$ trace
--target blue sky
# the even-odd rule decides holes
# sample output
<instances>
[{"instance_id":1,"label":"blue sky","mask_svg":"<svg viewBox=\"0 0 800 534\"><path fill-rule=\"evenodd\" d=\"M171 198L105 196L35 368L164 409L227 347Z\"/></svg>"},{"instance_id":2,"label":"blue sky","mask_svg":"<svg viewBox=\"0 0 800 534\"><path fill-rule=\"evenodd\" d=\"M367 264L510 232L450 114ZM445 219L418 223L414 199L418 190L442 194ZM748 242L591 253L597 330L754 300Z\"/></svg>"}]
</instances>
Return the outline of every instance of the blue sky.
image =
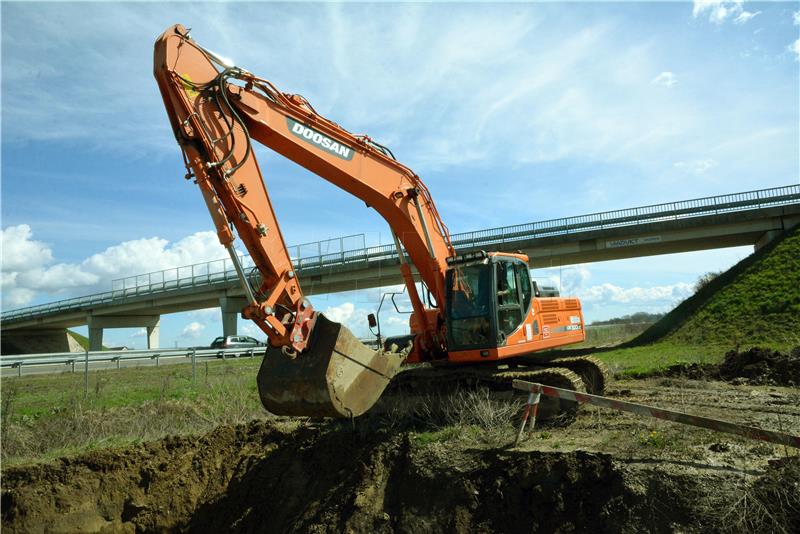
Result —
<instances>
[{"instance_id":1,"label":"blue sky","mask_svg":"<svg viewBox=\"0 0 800 534\"><path fill-rule=\"evenodd\" d=\"M85 3L2 3L2 161L3 309L110 289L113 278L224 257L196 187L183 179L182 161L152 76L152 45L168 25L180 22L203 44L289 92L303 93L321 113L357 133L366 133L388 146L424 179L452 232L796 183L799 175L800 3L794 2L452 4ZM641 310L666 310L688 294L698 275L727 267L751 251L746 247L536 271L534 277L560 279L564 291L583 297L589 321ZM360 233L368 244L388 242L388 226L357 200L263 148L257 151L286 240L292 244ZM221 329L216 310L163 317L162 345L209 342ZM316 306L363 332L363 315L377 306L378 290L316 297ZM106 344L142 346L144 340L136 330L108 330Z\"/></svg>"}]
</instances>

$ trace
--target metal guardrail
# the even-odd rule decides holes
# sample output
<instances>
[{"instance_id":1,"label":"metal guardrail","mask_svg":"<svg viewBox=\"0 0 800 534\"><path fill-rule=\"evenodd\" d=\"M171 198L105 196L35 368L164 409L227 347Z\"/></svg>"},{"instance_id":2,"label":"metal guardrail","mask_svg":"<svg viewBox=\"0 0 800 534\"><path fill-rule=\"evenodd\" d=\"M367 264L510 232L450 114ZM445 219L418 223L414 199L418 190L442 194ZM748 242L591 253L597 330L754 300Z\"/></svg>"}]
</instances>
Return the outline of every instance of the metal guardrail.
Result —
<instances>
[{"instance_id":1,"label":"metal guardrail","mask_svg":"<svg viewBox=\"0 0 800 534\"><path fill-rule=\"evenodd\" d=\"M456 249L474 248L586 231L637 225L641 224L800 203L800 184L780 187L617 210L455 234L450 235ZM235 270L218 270L212 266L222 260L194 265L189 277L164 278L163 271L156 271L155 282L151 273L134 277L143 284L100 293L2 312L2 321L18 320L50 313L124 301L127 297L163 292L182 288L234 283L238 280ZM395 259L397 255L394 245L390 244L293 259L295 270L299 273L327 268ZM252 259L244 257L245 264L252 267ZM174 270L179 274L180 267Z\"/></svg>"},{"instance_id":2,"label":"metal guardrail","mask_svg":"<svg viewBox=\"0 0 800 534\"><path fill-rule=\"evenodd\" d=\"M154 360L157 367L161 359L170 358L188 358L192 360L215 358L227 358L244 355L251 357L263 354L267 347L253 347L251 348L202 349L183 348L179 349L159 349L137 350L69 352L36 354L28 355L6 355L0 356L0 368L10 368L18 370L18 376L22 376L24 368L47 366L69 366L71 371L75 373L75 364L83 365L102 363L116 363L117 368L120 368L120 363L125 361L144 360Z\"/></svg>"},{"instance_id":3,"label":"metal guardrail","mask_svg":"<svg viewBox=\"0 0 800 534\"><path fill-rule=\"evenodd\" d=\"M118 370L121 362L140 360L155 360L155 365L159 365L160 359L169 358L188 358L194 361L201 359L220 358L224 359L232 357L243 356L251 357L263 356L267 348L266 346L258 347L208 348L189 348L93 351L10 355L0 355L0 368L7 368L18 369L18 376L22 376L23 367L52 366L62 365L69 366L74 373L76 364L116 363ZM378 343L375 338L359 340L364 344L373 348L378 349Z\"/></svg>"}]
</instances>

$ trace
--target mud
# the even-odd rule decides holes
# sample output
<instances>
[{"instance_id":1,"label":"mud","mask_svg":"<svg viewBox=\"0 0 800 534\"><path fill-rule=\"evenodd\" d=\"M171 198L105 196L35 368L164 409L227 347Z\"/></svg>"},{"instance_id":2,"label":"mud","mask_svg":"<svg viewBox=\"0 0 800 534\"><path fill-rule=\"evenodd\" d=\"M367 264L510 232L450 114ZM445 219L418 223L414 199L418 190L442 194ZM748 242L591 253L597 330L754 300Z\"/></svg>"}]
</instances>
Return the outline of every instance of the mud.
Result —
<instances>
[{"instance_id":1,"label":"mud","mask_svg":"<svg viewBox=\"0 0 800 534\"><path fill-rule=\"evenodd\" d=\"M800 347L796 347L787 353L755 347L743 352L733 351L726 353L724 360L719 364L681 364L670 367L663 371L654 374L655 376L682 377L700 380L721 380L741 384L787 386L800 386Z\"/></svg>"},{"instance_id":2,"label":"mud","mask_svg":"<svg viewBox=\"0 0 800 534\"><path fill-rule=\"evenodd\" d=\"M124 450L95 452L46 464L6 469L3 476L2 525L6 532L502 532L625 532L716 531L721 524L714 510L728 510L746 487L751 495L761 495L773 514L797 513L797 503L786 497L786 487L800 487L800 461L795 457L768 467L764 474L742 487L741 475L726 469L707 469L701 474L650 461L616 460L609 454L583 451L547 452L496 447L484 449L449 443L418 444L413 433L360 432L341 424L298 425L279 421L220 428L200 438L172 438Z\"/></svg>"}]
</instances>

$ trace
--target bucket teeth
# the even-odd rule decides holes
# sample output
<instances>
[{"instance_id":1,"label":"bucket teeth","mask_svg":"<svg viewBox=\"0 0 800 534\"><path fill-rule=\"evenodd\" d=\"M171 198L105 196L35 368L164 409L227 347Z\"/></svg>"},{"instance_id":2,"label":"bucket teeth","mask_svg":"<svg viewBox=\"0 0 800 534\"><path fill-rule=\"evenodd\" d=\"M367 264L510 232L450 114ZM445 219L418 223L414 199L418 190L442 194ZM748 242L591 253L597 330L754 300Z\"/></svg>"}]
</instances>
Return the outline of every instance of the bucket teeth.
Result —
<instances>
[{"instance_id":1,"label":"bucket teeth","mask_svg":"<svg viewBox=\"0 0 800 534\"><path fill-rule=\"evenodd\" d=\"M266 353L257 377L259 393L262 403L268 411L277 415L348 418L361 415L376 402L391 379L397 372L405 356L397 353L376 351L364 345L345 327L329 320L322 314L318 314L308 349L293 359L283 354L280 349L269 347Z\"/></svg>"}]
</instances>

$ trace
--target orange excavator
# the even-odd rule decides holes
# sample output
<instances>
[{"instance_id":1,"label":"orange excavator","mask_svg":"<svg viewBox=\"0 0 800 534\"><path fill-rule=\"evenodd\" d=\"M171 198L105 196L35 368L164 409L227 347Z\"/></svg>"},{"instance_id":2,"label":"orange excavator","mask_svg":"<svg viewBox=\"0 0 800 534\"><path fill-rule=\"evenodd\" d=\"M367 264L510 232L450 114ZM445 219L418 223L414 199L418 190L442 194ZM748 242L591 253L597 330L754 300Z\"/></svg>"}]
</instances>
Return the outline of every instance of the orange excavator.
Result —
<instances>
[{"instance_id":1,"label":"orange excavator","mask_svg":"<svg viewBox=\"0 0 800 534\"><path fill-rule=\"evenodd\" d=\"M177 141L181 148L188 173L200 189L221 241L231 256L248 303L241 313L265 331L270 343L257 378L261 399L268 411L280 415L354 417L369 410L404 364L431 363L435 382L438 371L495 383L522 375L537 374L540 382L577 389L602 390L606 370L593 358L566 358L553 361L535 357L537 351L583 341L585 334L580 302L573 298L541 297L530 275L527 256L519 253L473 251L458 254L425 184L412 170L397 161L390 150L364 135L354 135L321 115L300 95L282 93L275 86L197 44L182 25L168 28L155 42L154 73ZM388 340L385 347L376 351L362 344L347 328L326 318L305 298L285 244L251 143L254 139L365 202L388 222L393 234L405 286L413 308L408 336ZM246 274L234 249L234 230L252 257L255 271ZM426 306L417 289L413 265L428 294Z\"/></svg>"}]
</instances>

